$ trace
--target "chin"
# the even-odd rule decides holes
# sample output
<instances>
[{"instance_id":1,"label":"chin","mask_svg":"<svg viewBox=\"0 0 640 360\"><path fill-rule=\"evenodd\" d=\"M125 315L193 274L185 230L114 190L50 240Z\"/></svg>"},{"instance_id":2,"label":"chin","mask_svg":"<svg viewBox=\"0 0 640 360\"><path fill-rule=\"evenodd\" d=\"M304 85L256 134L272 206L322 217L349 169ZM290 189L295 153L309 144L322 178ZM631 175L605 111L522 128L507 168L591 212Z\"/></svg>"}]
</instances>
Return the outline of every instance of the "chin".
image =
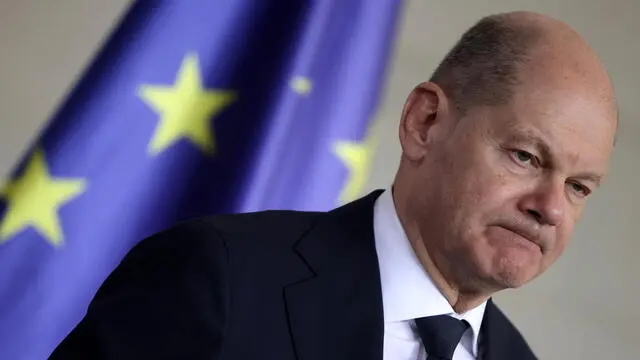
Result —
<instances>
[{"instance_id":1,"label":"chin","mask_svg":"<svg viewBox=\"0 0 640 360\"><path fill-rule=\"evenodd\" d=\"M537 276L537 267L533 263L517 261L522 259L504 258L500 259L495 259L498 261L494 264L491 277L498 287L505 288L518 288L529 282Z\"/></svg>"},{"instance_id":2,"label":"chin","mask_svg":"<svg viewBox=\"0 0 640 360\"><path fill-rule=\"evenodd\" d=\"M478 259L484 263L483 266L486 278L498 288L517 288L529 282L538 275L543 258L541 249L527 240L509 233L495 232L486 237L486 242L483 244L482 249L477 249L478 253L483 253L483 256Z\"/></svg>"},{"instance_id":3,"label":"chin","mask_svg":"<svg viewBox=\"0 0 640 360\"><path fill-rule=\"evenodd\" d=\"M507 289L505 288L515 289L520 287L524 285L529 282L532 278L527 276L523 276L519 274L506 271L498 273L493 276L494 281L498 287Z\"/></svg>"}]
</instances>

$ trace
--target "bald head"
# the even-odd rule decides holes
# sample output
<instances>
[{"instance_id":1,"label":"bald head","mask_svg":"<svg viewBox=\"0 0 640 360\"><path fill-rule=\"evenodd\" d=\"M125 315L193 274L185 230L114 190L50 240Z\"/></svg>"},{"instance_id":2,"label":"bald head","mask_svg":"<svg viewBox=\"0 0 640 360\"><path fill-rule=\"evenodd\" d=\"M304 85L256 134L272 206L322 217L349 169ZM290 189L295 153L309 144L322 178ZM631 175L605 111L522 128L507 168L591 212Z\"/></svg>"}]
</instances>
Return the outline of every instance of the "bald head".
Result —
<instances>
[{"instance_id":1,"label":"bald head","mask_svg":"<svg viewBox=\"0 0 640 360\"><path fill-rule=\"evenodd\" d=\"M518 87L534 80L555 82L562 81L581 82L592 91L596 91L603 99L614 105L612 86L606 71L594 52L580 36L566 24L550 17L531 12L512 12L485 17L468 30L446 56L433 74L431 81L440 86L449 97L461 115L474 106L495 106L509 103Z\"/></svg>"}]
</instances>

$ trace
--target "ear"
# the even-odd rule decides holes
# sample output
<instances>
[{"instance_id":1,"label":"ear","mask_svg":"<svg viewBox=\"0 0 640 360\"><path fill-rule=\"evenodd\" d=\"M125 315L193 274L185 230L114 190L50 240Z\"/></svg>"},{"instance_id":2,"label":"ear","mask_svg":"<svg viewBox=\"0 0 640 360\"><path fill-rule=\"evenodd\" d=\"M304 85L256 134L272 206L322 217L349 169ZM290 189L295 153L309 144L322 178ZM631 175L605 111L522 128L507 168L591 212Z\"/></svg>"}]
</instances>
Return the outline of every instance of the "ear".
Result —
<instances>
[{"instance_id":1,"label":"ear","mask_svg":"<svg viewBox=\"0 0 640 360\"><path fill-rule=\"evenodd\" d=\"M404 106L400 123L399 136L404 156L411 160L420 160L429 150L434 141L438 140L444 135L445 123L450 116L448 106L448 101L442 89L436 84L429 82L425 82L415 87L408 97Z\"/></svg>"}]
</instances>

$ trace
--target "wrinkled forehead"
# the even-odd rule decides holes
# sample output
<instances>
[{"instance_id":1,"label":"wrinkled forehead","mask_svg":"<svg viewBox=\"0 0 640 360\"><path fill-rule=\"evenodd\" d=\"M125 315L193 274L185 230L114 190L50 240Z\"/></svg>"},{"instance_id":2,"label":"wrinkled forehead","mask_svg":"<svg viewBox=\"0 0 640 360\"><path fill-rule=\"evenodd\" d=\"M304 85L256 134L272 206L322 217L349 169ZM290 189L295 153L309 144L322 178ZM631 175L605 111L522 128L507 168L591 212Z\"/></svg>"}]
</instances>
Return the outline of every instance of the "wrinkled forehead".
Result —
<instances>
[{"instance_id":1,"label":"wrinkled forehead","mask_svg":"<svg viewBox=\"0 0 640 360\"><path fill-rule=\"evenodd\" d=\"M580 81L571 82L567 79L555 80L546 82L541 79L519 87L514 93L512 104L512 109L515 115L523 121L532 123L544 129L548 128L553 133L571 134L581 137L587 142L597 146L607 147L607 145L613 145L617 128L618 114L615 102L607 90L596 84Z\"/></svg>"},{"instance_id":2,"label":"wrinkled forehead","mask_svg":"<svg viewBox=\"0 0 640 360\"><path fill-rule=\"evenodd\" d=\"M536 87L531 86L521 89L515 93L506 115L503 119L504 124L493 124L509 131L524 131L543 140L546 144L556 155L580 166L587 166L603 172L607 168L614 145L617 128L617 110L614 104L596 89L583 88L572 86L551 86L547 84L543 84Z\"/></svg>"}]
</instances>

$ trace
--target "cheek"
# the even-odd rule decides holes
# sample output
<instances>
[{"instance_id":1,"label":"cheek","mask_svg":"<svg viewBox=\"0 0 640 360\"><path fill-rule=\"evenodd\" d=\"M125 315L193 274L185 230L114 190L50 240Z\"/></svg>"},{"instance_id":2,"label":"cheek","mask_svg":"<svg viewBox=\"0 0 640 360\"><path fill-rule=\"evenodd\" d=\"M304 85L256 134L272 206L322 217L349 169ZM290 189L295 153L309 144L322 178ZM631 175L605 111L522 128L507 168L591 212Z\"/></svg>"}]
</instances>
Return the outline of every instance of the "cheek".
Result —
<instances>
[{"instance_id":1,"label":"cheek","mask_svg":"<svg viewBox=\"0 0 640 360\"><path fill-rule=\"evenodd\" d=\"M566 247L564 243L562 244L558 243L557 246L552 249L543 255L540 272L542 272L549 268L560 258L564 251Z\"/></svg>"},{"instance_id":2,"label":"cheek","mask_svg":"<svg viewBox=\"0 0 640 360\"><path fill-rule=\"evenodd\" d=\"M544 271L554 264L563 254L570 243L574 227L576 223L575 220L568 217L563 225L555 228L554 238L553 244L543 256L542 263L542 267L541 271Z\"/></svg>"},{"instance_id":3,"label":"cheek","mask_svg":"<svg viewBox=\"0 0 640 360\"><path fill-rule=\"evenodd\" d=\"M509 199L515 196L514 191L518 187L514 185L514 180L509 178L506 174L502 174L492 171L487 168L482 169L477 169L469 173L468 180L458 188L461 204L463 203L468 216L479 216L483 217L488 216L497 211L501 211L509 201Z\"/></svg>"},{"instance_id":4,"label":"cheek","mask_svg":"<svg viewBox=\"0 0 640 360\"><path fill-rule=\"evenodd\" d=\"M501 210L513 195L513 191L518 189L518 184L513 184L519 180L514 178L514 174L508 172L498 157L495 150L487 146L478 146L474 148L460 149L456 152L448 152L441 157L439 170L443 176L440 179L440 191L441 202L447 205L448 209L444 210L450 216L450 220L455 226L459 226L461 231L471 231L483 222L491 218L494 213Z\"/></svg>"},{"instance_id":5,"label":"cheek","mask_svg":"<svg viewBox=\"0 0 640 360\"><path fill-rule=\"evenodd\" d=\"M571 235L573 231L573 224L561 227L556 229L555 237L555 241L553 246L549 252L550 253L550 257L554 260L561 256L569 244L571 239Z\"/></svg>"}]
</instances>

